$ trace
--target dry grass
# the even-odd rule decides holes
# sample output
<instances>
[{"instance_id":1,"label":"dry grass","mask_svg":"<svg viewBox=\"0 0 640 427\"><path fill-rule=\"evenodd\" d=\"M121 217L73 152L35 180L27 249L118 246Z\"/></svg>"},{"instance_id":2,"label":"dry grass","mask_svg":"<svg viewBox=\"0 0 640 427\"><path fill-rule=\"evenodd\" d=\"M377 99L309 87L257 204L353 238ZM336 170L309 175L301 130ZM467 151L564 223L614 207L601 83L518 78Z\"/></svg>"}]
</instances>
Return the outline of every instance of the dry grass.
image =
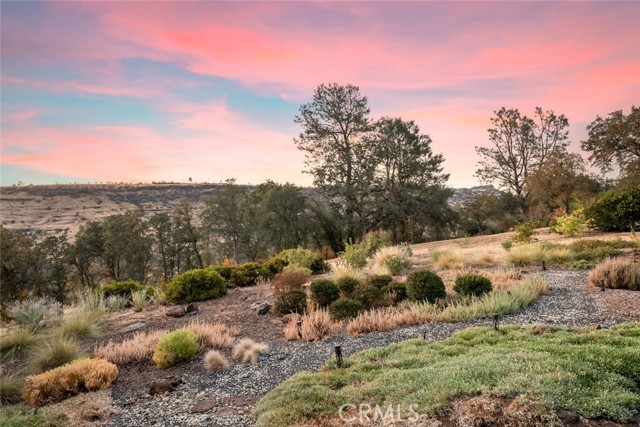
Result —
<instances>
[{"instance_id":1,"label":"dry grass","mask_svg":"<svg viewBox=\"0 0 640 427\"><path fill-rule=\"evenodd\" d=\"M545 253L540 245L529 244L529 245L514 246L505 256L506 262L515 267L522 267L538 263L545 259Z\"/></svg>"},{"instance_id":2,"label":"dry grass","mask_svg":"<svg viewBox=\"0 0 640 427\"><path fill-rule=\"evenodd\" d=\"M485 270L481 273L491 280L494 291L498 291L509 290L514 285L522 279L520 271L512 269L498 269L494 270Z\"/></svg>"},{"instance_id":3,"label":"dry grass","mask_svg":"<svg viewBox=\"0 0 640 427\"><path fill-rule=\"evenodd\" d=\"M88 311L80 310L77 312L64 317L58 327L54 328L53 334L59 334L66 337L82 339L95 338L101 336L101 329L95 316Z\"/></svg>"},{"instance_id":4,"label":"dry grass","mask_svg":"<svg viewBox=\"0 0 640 427\"><path fill-rule=\"evenodd\" d=\"M256 343L252 340L248 338L244 338L237 343L233 350L233 358L238 361L242 363L247 363L256 364L259 360L260 354L267 352L269 348L266 344L260 343Z\"/></svg>"},{"instance_id":5,"label":"dry grass","mask_svg":"<svg viewBox=\"0 0 640 427\"><path fill-rule=\"evenodd\" d=\"M640 266L624 260L616 259L609 259L598 265L589 275L589 283L594 286L604 286L605 288L620 289L624 289L640 291Z\"/></svg>"},{"instance_id":6,"label":"dry grass","mask_svg":"<svg viewBox=\"0 0 640 427\"><path fill-rule=\"evenodd\" d=\"M35 345L38 341L38 337L29 329L25 327L16 327L7 334L0 337L0 359L1 361L12 359Z\"/></svg>"},{"instance_id":7,"label":"dry grass","mask_svg":"<svg viewBox=\"0 0 640 427\"><path fill-rule=\"evenodd\" d=\"M359 281L362 281L366 278L362 271L349 265L349 264L342 261L339 261L331 265L332 275L333 280L338 280L344 278L353 278Z\"/></svg>"},{"instance_id":8,"label":"dry grass","mask_svg":"<svg viewBox=\"0 0 640 427\"><path fill-rule=\"evenodd\" d=\"M409 256L410 254L406 247L396 246L387 246L379 249L373 256L371 260L371 270L377 275L398 275L402 270L408 266L409 262Z\"/></svg>"},{"instance_id":9,"label":"dry grass","mask_svg":"<svg viewBox=\"0 0 640 427\"><path fill-rule=\"evenodd\" d=\"M86 391L94 391L108 388L119 373L117 367L113 364L101 359L81 359L69 364L38 375L27 377L23 393L23 398L28 405L37 406L62 400L67 397Z\"/></svg>"},{"instance_id":10,"label":"dry grass","mask_svg":"<svg viewBox=\"0 0 640 427\"><path fill-rule=\"evenodd\" d=\"M59 335L50 335L43 345L35 348L32 352L29 364L31 371L39 373L64 365L78 359L86 357L86 353L80 344L77 339Z\"/></svg>"},{"instance_id":11,"label":"dry grass","mask_svg":"<svg viewBox=\"0 0 640 427\"><path fill-rule=\"evenodd\" d=\"M229 363L225 357L221 353L216 350L211 350L206 353L204 360L204 365L207 372L212 373L220 372L225 370L229 368Z\"/></svg>"},{"instance_id":12,"label":"dry grass","mask_svg":"<svg viewBox=\"0 0 640 427\"><path fill-rule=\"evenodd\" d=\"M224 349L231 348L235 342L235 338L239 333L239 329L233 327L229 327L220 323L209 324L211 323L202 323L197 321L187 324L186 329L195 333L200 343L205 347L217 349Z\"/></svg>"},{"instance_id":13,"label":"dry grass","mask_svg":"<svg viewBox=\"0 0 640 427\"><path fill-rule=\"evenodd\" d=\"M464 256L460 253L456 251L442 250L437 251L433 251L431 255L437 269L441 270L454 269L460 269L464 267Z\"/></svg>"},{"instance_id":14,"label":"dry grass","mask_svg":"<svg viewBox=\"0 0 640 427\"><path fill-rule=\"evenodd\" d=\"M332 334L333 326L330 315L328 310L320 309L308 313L302 316L302 321L301 332L303 341L317 341L329 336Z\"/></svg>"},{"instance_id":15,"label":"dry grass","mask_svg":"<svg viewBox=\"0 0 640 427\"><path fill-rule=\"evenodd\" d=\"M121 342L115 342L111 339L105 344L96 347L93 352L95 357L105 359L119 365L124 365L128 363L140 361L147 359L151 356L157 343L168 331L163 330L158 330L147 332L136 332L132 337Z\"/></svg>"},{"instance_id":16,"label":"dry grass","mask_svg":"<svg viewBox=\"0 0 640 427\"><path fill-rule=\"evenodd\" d=\"M544 251L544 259L551 263L556 263L563 264L570 261L575 257L574 252L570 248L566 247L554 247L548 249Z\"/></svg>"},{"instance_id":17,"label":"dry grass","mask_svg":"<svg viewBox=\"0 0 640 427\"><path fill-rule=\"evenodd\" d=\"M284 334L285 340L290 341L300 340L300 332L298 326L298 322L301 320L301 316L297 314L292 315L289 321L284 329Z\"/></svg>"},{"instance_id":18,"label":"dry grass","mask_svg":"<svg viewBox=\"0 0 640 427\"><path fill-rule=\"evenodd\" d=\"M493 254L489 252L484 252L478 257L478 262L482 264L487 265L493 264L495 260Z\"/></svg>"}]
</instances>

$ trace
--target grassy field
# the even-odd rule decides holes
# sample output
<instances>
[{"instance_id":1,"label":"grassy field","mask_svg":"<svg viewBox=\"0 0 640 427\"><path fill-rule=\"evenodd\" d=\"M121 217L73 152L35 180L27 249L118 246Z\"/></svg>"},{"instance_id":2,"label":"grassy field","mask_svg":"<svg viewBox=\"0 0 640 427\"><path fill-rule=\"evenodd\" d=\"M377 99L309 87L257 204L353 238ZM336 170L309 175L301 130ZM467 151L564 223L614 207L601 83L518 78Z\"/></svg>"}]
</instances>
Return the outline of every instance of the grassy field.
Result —
<instances>
[{"instance_id":1,"label":"grassy field","mask_svg":"<svg viewBox=\"0 0 640 427\"><path fill-rule=\"evenodd\" d=\"M629 421L640 409L640 395L637 388L640 377L640 322L617 325L608 329L504 326L497 331L491 328L470 328L459 332L445 340L434 343L422 340L412 340L359 353L345 360L345 367L338 369L332 361L319 373L300 373L275 388L259 402L254 413L258 418L258 425L274 427L319 422L326 426L336 421L341 405L367 403L385 408L390 405L406 408L413 404L417 413L435 416L443 413L455 400L465 396L487 395L508 398L513 398L524 395L543 408L550 420L555 416L553 410L562 408L575 411L587 418L601 418L617 421Z\"/></svg>"}]
</instances>

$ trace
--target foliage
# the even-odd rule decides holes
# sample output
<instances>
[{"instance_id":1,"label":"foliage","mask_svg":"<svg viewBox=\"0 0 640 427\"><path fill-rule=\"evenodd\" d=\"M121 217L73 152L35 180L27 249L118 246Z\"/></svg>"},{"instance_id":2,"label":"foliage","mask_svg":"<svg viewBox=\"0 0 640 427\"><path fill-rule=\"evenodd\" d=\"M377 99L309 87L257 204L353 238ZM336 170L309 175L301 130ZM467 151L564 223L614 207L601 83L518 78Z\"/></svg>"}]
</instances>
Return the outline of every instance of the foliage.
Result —
<instances>
[{"instance_id":1,"label":"foliage","mask_svg":"<svg viewBox=\"0 0 640 427\"><path fill-rule=\"evenodd\" d=\"M514 226L511 230L516 233L513 237L513 241L518 242L530 242L534 233L535 229L541 227L542 225L541 223L535 220L531 220L526 222L520 223Z\"/></svg>"},{"instance_id":2,"label":"foliage","mask_svg":"<svg viewBox=\"0 0 640 427\"><path fill-rule=\"evenodd\" d=\"M340 290L334 282L330 280L316 280L311 283L310 288L312 295L314 299L318 304L321 308L325 308L329 306L333 301L337 300L340 296Z\"/></svg>"},{"instance_id":3,"label":"foliage","mask_svg":"<svg viewBox=\"0 0 640 427\"><path fill-rule=\"evenodd\" d=\"M287 260L281 253L270 258L262 264L265 271L268 280L269 279L274 277L278 274L282 272L284 268L289 264Z\"/></svg>"},{"instance_id":4,"label":"foliage","mask_svg":"<svg viewBox=\"0 0 640 427\"><path fill-rule=\"evenodd\" d=\"M551 230L560 234L572 237L579 237L583 235L585 231L584 221L585 222L583 210L578 210L571 214L561 215L556 217L550 227Z\"/></svg>"},{"instance_id":5,"label":"foliage","mask_svg":"<svg viewBox=\"0 0 640 427\"><path fill-rule=\"evenodd\" d=\"M326 264L321 254L304 248L297 248L295 249L288 249L281 252L278 256L282 257L287 261L287 265L296 265L310 269L313 274L323 274L327 269Z\"/></svg>"},{"instance_id":6,"label":"foliage","mask_svg":"<svg viewBox=\"0 0 640 427\"><path fill-rule=\"evenodd\" d=\"M500 233L508 231L516 222L519 213L518 200L510 193L501 193L496 190L490 194L484 193L474 194L464 198L461 206L457 207L457 212L459 216L458 223L464 233L471 236Z\"/></svg>"},{"instance_id":7,"label":"foliage","mask_svg":"<svg viewBox=\"0 0 640 427\"><path fill-rule=\"evenodd\" d=\"M604 118L597 116L595 120L587 126L588 139L581 142L582 149L591 153L589 160L604 172L612 170L612 165L617 165L621 173L630 173L640 168L640 131L640 107L631 106L631 112L626 116L621 109L610 113L608 117Z\"/></svg>"},{"instance_id":8,"label":"foliage","mask_svg":"<svg viewBox=\"0 0 640 427\"><path fill-rule=\"evenodd\" d=\"M8 333L0 337L0 361L10 360L22 354L27 350L32 347L38 342L38 338L36 336L29 328L23 327L18 327L13 329Z\"/></svg>"},{"instance_id":9,"label":"foliage","mask_svg":"<svg viewBox=\"0 0 640 427\"><path fill-rule=\"evenodd\" d=\"M589 275L589 284L596 286L603 286L607 288L618 289L623 289L640 291L640 265L631 263L623 260L610 259L598 265Z\"/></svg>"},{"instance_id":10,"label":"foliage","mask_svg":"<svg viewBox=\"0 0 640 427\"><path fill-rule=\"evenodd\" d=\"M445 287L441 278L434 273L428 270L423 269L421 270L417 270L409 274L406 281L407 294L412 299L418 301L426 301L433 303L438 299L446 297Z\"/></svg>"},{"instance_id":11,"label":"foliage","mask_svg":"<svg viewBox=\"0 0 640 427\"><path fill-rule=\"evenodd\" d=\"M575 261L571 264L571 268L573 269L584 270L590 270L595 268L597 264L593 262L584 259L580 259L576 261Z\"/></svg>"},{"instance_id":12,"label":"foliage","mask_svg":"<svg viewBox=\"0 0 640 427\"><path fill-rule=\"evenodd\" d=\"M232 273L230 282L231 286L235 287L236 286L240 287L255 286L260 278L264 275L262 267L260 264L253 262L247 262L237 266Z\"/></svg>"},{"instance_id":13,"label":"foliage","mask_svg":"<svg viewBox=\"0 0 640 427\"><path fill-rule=\"evenodd\" d=\"M515 267L522 267L542 262L545 258L545 254L541 246L533 244L514 247L506 256L505 259L507 263Z\"/></svg>"},{"instance_id":14,"label":"foliage","mask_svg":"<svg viewBox=\"0 0 640 427\"><path fill-rule=\"evenodd\" d=\"M272 281L271 280L271 285L274 290L274 294L277 296L285 295L295 290L301 290L304 284L307 280L307 276L303 274L296 272L287 272L285 273L281 273L274 277Z\"/></svg>"},{"instance_id":15,"label":"foliage","mask_svg":"<svg viewBox=\"0 0 640 427\"><path fill-rule=\"evenodd\" d=\"M78 339L83 340L91 338L98 338L101 334L101 329L96 316L85 311L80 311L64 317L60 324L53 332L60 335L73 339Z\"/></svg>"},{"instance_id":16,"label":"foliage","mask_svg":"<svg viewBox=\"0 0 640 427\"><path fill-rule=\"evenodd\" d=\"M609 191L601 194L597 201L585 210L585 217L590 220L593 226L603 231L627 231L638 228L640 224L640 185L627 187L618 191Z\"/></svg>"},{"instance_id":17,"label":"foliage","mask_svg":"<svg viewBox=\"0 0 640 427\"><path fill-rule=\"evenodd\" d=\"M497 331L489 327L463 329L445 340L434 342L416 339L360 352L346 359L344 367L338 369L333 361L316 373L301 372L276 387L259 401L254 412L258 426L282 427L289 425L313 425L317 422L328 425L337 420L336 407L353 402L375 402L384 409L389 405L405 407L412 403L419 414L434 416L443 413L454 400L483 393L503 398L525 395L547 410L564 409L577 412L586 418L604 418L619 422L631 421L640 406L640 397L635 391L635 382L640 374L640 324L628 323L605 329L520 326L503 326ZM404 418L411 415L405 408ZM302 407L300 401L309 403Z\"/></svg>"},{"instance_id":18,"label":"foliage","mask_svg":"<svg viewBox=\"0 0 640 427\"><path fill-rule=\"evenodd\" d=\"M411 254L411 250L409 246L387 246L376 251L372 259L373 269L386 270L392 275L398 275L408 264L409 258Z\"/></svg>"},{"instance_id":19,"label":"foliage","mask_svg":"<svg viewBox=\"0 0 640 427\"><path fill-rule=\"evenodd\" d=\"M130 304L130 299L126 296L113 295L105 298L105 304L108 309L112 311L116 311L117 312L122 311L127 308Z\"/></svg>"},{"instance_id":20,"label":"foliage","mask_svg":"<svg viewBox=\"0 0 640 427\"><path fill-rule=\"evenodd\" d=\"M441 270L461 268L464 266L464 257L461 253L452 251L445 250L435 252L431 255L436 255L436 267Z\"/></svg>"},{"instance_id":21,"label":"foliage","mask_svg":"<svg viewBox=\"0 0 640 427\"><path fill-rule=\"evenodd\" d=\"M20 406L10 406L0 409L0 427L68 427L68 416L44 409L33 410Z\"/></svg>"},{"instance_id":22,"label":"foliage","mask_svg":"<svg viewBox=\"0 0 640 427\"><path fill-rule=\"evenodd\" d=\"M24 380L17 375L13 375L1 373L0 376L0 405L14 404L20 402L21 398ZM2 425L0 422L0 426Z\"/></svg>"},{"instance_id":23,"label":"foliage","mask_svg":"<svg viewBox=\"0 0 640 427\"><path fill-rule=\"evenodd\" d=\"M510 240L506 240L502 242L501 241L501 246L507 251L509 251L513 246L513 242Z\"/></svg>"},{"instance_id":24,"label":"foliage","mask_svg":"<svg viewBox=\"0 0 640 427\"><path fill-rule=\"evenodd\" d=\"M494 112L495 116L491 120L493 128L489 129L489 138L494 147L475 147L481 158L476 175L483 182L495 182L501 187L508 188L518 199L520 208L523 214L528 212L529 194L528 181L531 174L540 167L555 148L562 148L566 146L568 121L564 115L556 116L553 111L543 111L541 107L536 107L534 120L522 114L516 109L507 109L503 107L499 110Z\"/></svg>"},{"instance_id":25,"label":"foliage","mask_svg":"<svg viewBox=\"0 0 640 427\"><path fill-rule=\"evenodd\" d=\"M188 303L196 301L202 301L220 297L226 295L227 291L224 280L219 274L212 270L198 269L191 270L174 277L165 289L165 293L168 300L174 303Z\"/></svg>"},{"instance_id":26,"label":"foliage","mask_svg":"<svg viewBox=\"0 0 640 427\"><path fill-rule=\"evenodd\" d=\"M236 267L235 266L227 265L212 265L207 267L208 270L212 270L216 272L224 279L226 284L229 285L233 272Z\"/></svg>"},{"instance_id":27,"label":"foliage","mask_svg":"<svg viewBox=\"0 0 640 427\"><path fill-rule=\"evenodd\" d=\"M300 289L301 290L294 290L278 297L274 306L274 309L277 313L282 314L297 313L302 314L306 312L307 306L307 295L305 291Z\"/></svg>"},{"instance_id":28,"label":"foliage","mask_svg":"<svg viewBox=\"0 0 640 427\"><path fill-rule=\"evenodd\" d=\"M156 345L151 359L161 368L167 368L174 365L179 362L190 359L197 353L200 348L196 334L190 330L180 329L168 333L161 338Z\"/></svg>"},{"instance_id":29,"label":"foliage","mask_svg":"<svg viewBox=\"0 0 640 427\"><path fill-rule=\"evenodd\" d=\"M10 303L6 310L10 318L14 320L17 325L29 329L31 332L36 333L42 330L50 328L59 323L62 312L62 305L50 298L29 298L22 301L18 301Z\"/></svg>"},{"instance_id":30,"label":"foliage","mask_svg":"<svg viewBox=\"0 0 640 427\"><path fill-rule=\"evenodd\" d=\"M292 265L287 265L283 270L284 273L296 273L302 275L307 278L311 276L312 275L312 271L308 268L300 266L296 264L290 264Z\"/></svg>"},{"instance_id":31,"label":"foliage","mask_svg":"<svg viewBox=\"0 0 640 427\"><path fill-rule=\"evenodd\" d=\"M229 327L221 323L208 323L197 321L193 321L186 325L184 328L195 333L200 343L204 348L209 347L217 349L222 349L231 348L235 340L235 336L239 334L239 330L237 328Z\"/></svg>"},{"instance_id":32,"label":"foliage","mask_svg":"<svg viewBox=\"0 0 640 427\"><path fill-rule=\"evenodd\" d=\"M147 289L139 291L135 291L131 293L131 302L135 312L143 311L142 310L151 304L152 300L149 294Z\"/></svg>"},{"instance_id":33,"label":"foliage","mask_svg":"<svg viewBox=\"0 0 640 427\"><path fill-rule=\"evenodd\" d=\"M30 356L28 363L32 371L40 373L66 364L78 359L85 357L85 352L77 338L70 337L62 335L52 335L41 345L35 348Z\"/></svg>"},{"instance_id":34,"label":"foliage","mask_svg":"<svg viewBox=\"0 0 640 427\"><path fill-rule=\"evenodd\" d=\"M118 374L118 369L114 364L100 359L82 359L37 375L27 377L24 388L23 397L26 403L33 406L41 406L48 403L56 402L85 391L98 391L109 387Z\"/></svg>"},{"instance_id":35,"label":"foliage","mask_svg":"<svg viewBox=\"0 0 640 427\"><path fill-rule=\"evenodd\" d=\"M321 309L309 312L301 317L302 324L300 329L301 335L301 339L304 341L319 341L331 335L333 328L331 317L328 310L324 309Z\"/></svg>"},{"instance_id":36,"label":"foliage","mask_svg":"<svg viewBox=\"0 0 640 427\"><path fill-rule=\"evenodd\" d=\"M388 285L382 288L382 292L387 295L392 294L394 295L393 302L395 305L407 299L408 298L406 284L397 282L393 282Z\"/></svg>"},{"instance_id":37,"label":"foliage","mask_svg":"<svg viewBox=\"0 0 640 427\"><path fill-rule=\"evenodd\" d=\"M389 275L372 275L374 276L369 276L366 281L366 284L381 289L390 284L393 282L393 277Z\"/></svg>"},{"instance_id":38,"label":"foliage","mask_svg":"<svg viewBox=\"0 0 640 427\"><path fill-rule=\"evenodd\" d=\"M130 338L127 338L120 342L114 342L112 338L106 343L98 346L94 348L94 356L98 358L105 359L116 364L123 365L133 362L139 362L148 359L152 354L157 343L164 334L165 336L166 331L135 332Z\"/></svg>"},{"instance_id":39,"label":"foliage","mask_svg":"<svg viewBox=\"0 0 640 427\"><path fill-rule=\"evenodd\" d=\"M455 281L454 290L459 294L465 296L474 296L478 297L493 290L491 282L487 277L480 275L470 274L468 275L463 275L456 277Z\"/></svg>"},{"instance_id":40,"label":"foliage","mask_svg":"<svg viewBox=\"0 0 640 427\"><path fill-rule=\"evenodd\" d=\"M345 297L342 297L331 303L329 310L331 315L333 319L338 321L346 319L354 318L361 312L365 309L364 305L361 301Z\"/></svg>"},{"instance_id":41,"label":"foliage","mask_svg":"<svg viewBox=\"0 0 640 427\"><path fill-rule=\"evenodd\" d=\"M374 286L366 284L359 284L354 290L353 294L353 298L363 303L366 308L370 308L378 306L382 304L383 298L383 292L378 288Z\"/></svg>"},{"instance_id":42,"label":"foliage","mask_svg":"<svg viewBox=\"0 0 640 427\"><path fill-rule=\"evenodd\" d=\"M113 295L130 298L132 292L145 290L144 286L143 286L138 282L134 280L127 280L123 281L113 281L107 285L102 286L99 290L105 297L115 296Z\"/></svg>"},{"instance_id":43,"label":"foliage","mask_svg":"<svg viewBox=\"0 0 640 427\"><path fill-rule=\"evenodd\" d=\"M340 255L340 259L350 266L354 268L362 268L366 265L369 254L367 250L363 245L355 244L348 242L346 242L344 251Z\"/></svg>"},{"instance_id":44,"label":"foliage","mask_svg":"<svg viewBox=\"0 0 640 427\"><path fill-rule=\"evenodd\" d=\"M343 296L351 297L355 289L361 282L357 278L349 276L345 276L339 278L335 280L335 282Z\"/></svg>"}]
</instances>

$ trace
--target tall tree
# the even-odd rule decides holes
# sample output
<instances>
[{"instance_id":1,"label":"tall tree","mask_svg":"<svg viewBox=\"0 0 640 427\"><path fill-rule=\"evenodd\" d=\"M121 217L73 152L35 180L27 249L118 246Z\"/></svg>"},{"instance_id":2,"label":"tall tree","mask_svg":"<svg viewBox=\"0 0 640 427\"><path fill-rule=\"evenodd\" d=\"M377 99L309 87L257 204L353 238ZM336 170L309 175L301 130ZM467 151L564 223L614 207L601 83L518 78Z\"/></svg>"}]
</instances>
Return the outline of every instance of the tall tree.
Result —
<instances>
[{"instance_id":1,"label":"tall tree","mask_svg":"<svg viewBox=\"0 0 640 427\"><path fill-rule=\"evenodd\" d=\"M500 187L505 188L513 192L519 200L521 213L526 216L528 212L529 192L527 181L530 175L542 165L552 150L566 146L568 121L564 115L557 116L553 111L543 111L540 107L536 107L534 119L521 115L518 109L507 109L503 107L499 110L494 112L495 116L491 120L494 127L488 130L493 147L475 147L481 158L476 175L481 181L497 183Z\"/></svg>"},{"instance_id":2,"label":"tall tree","mask_svg":"<svg viewBox=\"0 0 640 427\"><path fill-rule=\"evenodd\" d=\"M375 150L370 162L377 164L375 179L375 202L373 212L376 218L374 222L391 231L394 242L410 241L419 236L411 236L409 232L411 222L425 226L436 226L439 220L448 216L445 212L449 207L447 203L437 203L451 196L452 192L444 187L449 175L442 173L443 156L439 154L435 156L431 149L431 137L421 133L419 127L412 121L404 121L399 118L390 118L384 117L376 122L374 130L368 138ZM438 226L446 227L445 223Z\"/></svg>"},{"instance_id":3,"label":"tall tree","mask_svg":"<svg viewBox=\"0 0 640 427\"><path fill-rule=\"evenodd\" d=\"M76 234L74 243L67 248L67 259L76 268L76 274L83 286L96 287L101 279L104 275L102 264L102 257L104 250L104 239L101 221L91 221L81 226Z\"/></svg>"},{"instance_id":4,"label":"tall tree","mask_svg":"<svg viewBox=\"0 0 640 427\"><path fill-rule=\"evenodd\" d=\"M102 256L109 277L114 280L124 280L131 279L144 282L151 257L152 239L148 232L148 224L140 211L129 211L125 213L108 216L102 222L102 230L104 241Z\"/></svg>"},{"instance_id":5,"label":"tall tree","mask_svg":"<svg viewBox=\"0 0 640 427\"><path fill-rule=\"evenodd\" d=\"M302 132L294 141L300 150L305 152L308 171L314 178L314 184L330 199L340 199L346 224L348 237L354 239L363 229L362 223L365 219L363 198L367 196L373 172L370 161L371 149L363 137L370 130L371 124L369 117L370 111L366 96L361 95L358 87L351 85L342 86L335 83L318 85L314 93L312 102L302 105L293 121L302 127Z\"/></svg>"},{"instance_id":6,"label":"tall tree","mask_svg":"<svg viewBox=\"0 0 640 427\"><path fill-rule=\"evenodd\" d=\"M640 171L640 107L632 106L629 114L625 116L622 110L614 111L605 118L598 117L587 126L588 139L581 142L582 149L591 153L589 160L604 172L611 171L614 165L619 168L621 175L629 174Z\"/></svg>"},{"instance_id":7,"label":"tall tree","mask_svg":"<svg viewBox=\"0 0 640 427\"><path fill-rule=\"evenodd\" d=\"M8 301L13 300L23 292L33 291L39 282L39 260L35 253L35 241L24 233L18 230L8 229L0 225L0 286L2 301Z\"/></svg>"},{"instance_id":8,"label":"tall tree","mask_svg":"<svg viewBox=\"0 0 640 427\"><path fill-rule=\"evenodd\" d=\"M199 249L198 244L201 239L200 231L195 223L196 218L193 207L186 199L181 199L172 211L173 241L179 248L178 252L177 267L179 271L183 271L196 268L203 268L203 261Z\"/></svg>"}]
</instances>

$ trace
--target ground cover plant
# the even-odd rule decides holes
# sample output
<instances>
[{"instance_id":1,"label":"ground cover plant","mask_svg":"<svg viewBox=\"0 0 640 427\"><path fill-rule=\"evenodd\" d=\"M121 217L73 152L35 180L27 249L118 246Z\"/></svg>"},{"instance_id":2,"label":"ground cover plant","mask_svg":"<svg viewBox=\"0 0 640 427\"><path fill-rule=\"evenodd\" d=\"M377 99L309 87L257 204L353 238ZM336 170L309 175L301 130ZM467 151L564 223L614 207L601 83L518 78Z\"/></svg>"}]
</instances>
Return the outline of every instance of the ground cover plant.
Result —
<instances>
[{"instance_id":1,"label":"ground cover plant","mask_svg":"<svg viewBox=\"0 0 640 427\"><path fill-rule=\"evenodd\" d=\"M0 409L0 427L66 427L69 423L67 416L43 409L34 410L21 406L12 406Z\"/></svg>"},{"instance_id":2,"label":"ground cover plant","mask_svg":"<svg viewBox=\"0 0 640 427\"><path fill-rule=\"evenodd\" d=\"M340 405L365 403L385 408L400 404L406 420L409 405L416 404L416 412L430 416L442 415L456 399L483 394L519 400L523 394L541 407L552 420L554 416L553 410L562 408L575 411L587 418L601 418L622 422L630 420L640 408L640 395L635 384L640 376L640 322L616 325L608 329L580 328L563 328L547 326L501 326L497 331L492 328L467 328L442 341L413 340L360 352L346 359L343 368L337 368L333 360L318 373L301 372L281 384L260 400L254 412L259 426L273 427L308 424L337 422Z\"/></svg>"}]
</instances>

